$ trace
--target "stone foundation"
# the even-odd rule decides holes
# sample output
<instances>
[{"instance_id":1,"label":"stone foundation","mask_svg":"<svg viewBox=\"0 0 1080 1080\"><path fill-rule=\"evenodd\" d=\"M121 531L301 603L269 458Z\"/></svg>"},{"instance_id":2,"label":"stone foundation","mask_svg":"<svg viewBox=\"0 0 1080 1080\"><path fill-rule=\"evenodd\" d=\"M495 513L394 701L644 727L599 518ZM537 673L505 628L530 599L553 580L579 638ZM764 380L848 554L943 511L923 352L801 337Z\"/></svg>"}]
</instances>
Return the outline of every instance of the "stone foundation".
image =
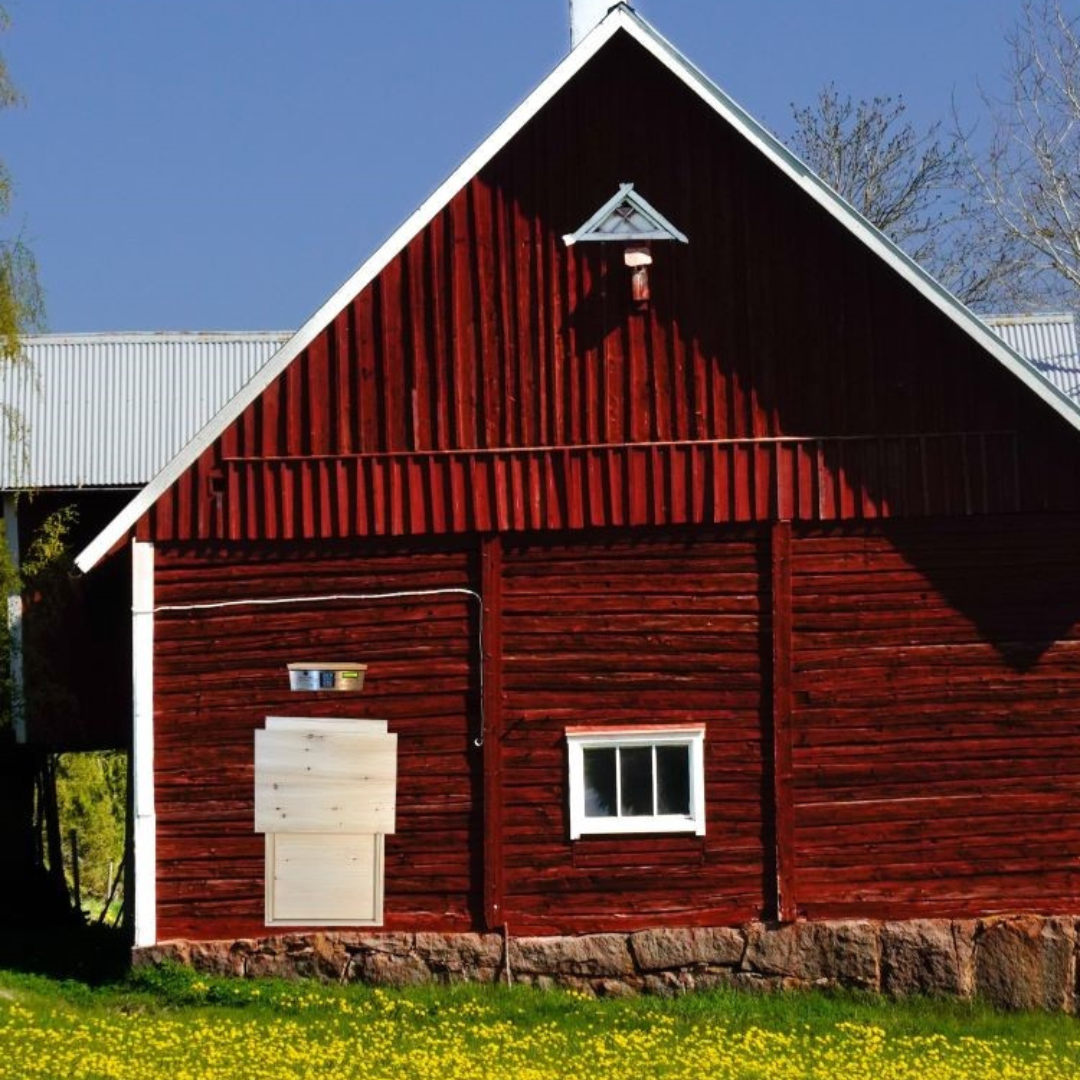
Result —
<instances>
[{"instance_id":1,"label":"stone foundation","mask_svg":"<svg viewBox=\"0 0 1080 1080\"><path fill-rule=\"evenodd\" d=\"M316 933L222 942L172 941L134 951L136 965L175 961L207 973L248 977L271 976L404 987L429 982L513 982L546 988L560 986L600 995L673 994L721 986L760 989L842 986L901 996L916 994L967 997L975 995L1001 1007L1077 1011L1080 918L1024 915L971 920L801 922L779 926L755 923L738 928L662 929L565 937L504 937L500 934L370 933Z\"/></svg>"}]
</instances>

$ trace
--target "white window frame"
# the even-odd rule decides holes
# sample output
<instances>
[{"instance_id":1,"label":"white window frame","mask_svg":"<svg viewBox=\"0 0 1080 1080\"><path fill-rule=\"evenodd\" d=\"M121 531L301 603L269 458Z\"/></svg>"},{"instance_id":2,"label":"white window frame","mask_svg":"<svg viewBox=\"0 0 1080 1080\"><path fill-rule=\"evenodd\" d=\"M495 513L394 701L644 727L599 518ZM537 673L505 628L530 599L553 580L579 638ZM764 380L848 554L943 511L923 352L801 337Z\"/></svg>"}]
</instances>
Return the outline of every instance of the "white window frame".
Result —
<instances>
[{"instance_id":1,"label":"white window frame","mask_svg":"<svg viewBox=\"0 0 1080 1080\"><path fill-rule=\"evenodd\" d=\"M621 834L686 833L705 836L704 726L663 726L653 725L622 728L567 728L570 826L570 839L575 840L585 835ZM584 750L635 747L685 746L689 748L690 815L639 815L623 817L586 817L585 809ZM656 771L654 758L653 778L654 788L654 808ZM617 790L622 781L616 768Z\"/></svg>"}]
</instances>

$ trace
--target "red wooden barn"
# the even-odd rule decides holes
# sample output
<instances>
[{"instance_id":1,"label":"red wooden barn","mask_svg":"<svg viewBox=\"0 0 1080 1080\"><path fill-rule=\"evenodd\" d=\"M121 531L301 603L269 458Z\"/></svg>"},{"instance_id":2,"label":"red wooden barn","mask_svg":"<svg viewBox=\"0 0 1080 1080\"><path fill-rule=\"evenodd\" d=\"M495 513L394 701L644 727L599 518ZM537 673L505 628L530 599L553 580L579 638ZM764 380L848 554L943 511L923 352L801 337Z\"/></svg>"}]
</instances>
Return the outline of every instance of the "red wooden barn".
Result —
<instances>
[{"instance_id":1,"label":"red wooden barn","mask_svg":"<svg viewBox=\"0 0 1080 1080\"><path fill-rule=\"evenodd\" d=\"M538 88L81 555L82 569L133 543L138 940L263 938L283 926L379 925L390 931L503 931L522 936L844 918L898 919L1080 911L1080 411L857 214L626 5L617 5ZM368 665L362 693L342 687L360 665ZM365 746L389 773L363 767Z\"/></svg>"}]
</instances>

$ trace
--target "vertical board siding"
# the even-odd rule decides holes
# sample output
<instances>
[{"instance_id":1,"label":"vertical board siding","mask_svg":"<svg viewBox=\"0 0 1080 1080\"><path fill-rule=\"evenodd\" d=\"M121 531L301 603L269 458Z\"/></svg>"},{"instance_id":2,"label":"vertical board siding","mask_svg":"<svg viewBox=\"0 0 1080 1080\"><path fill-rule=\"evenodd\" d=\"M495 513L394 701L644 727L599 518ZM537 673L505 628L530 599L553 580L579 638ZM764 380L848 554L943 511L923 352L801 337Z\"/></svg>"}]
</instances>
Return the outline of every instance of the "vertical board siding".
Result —
<instances>
[{"instance_id":1,"label":"vertical board siding","mask_svg":"<svg viewBox=\"0 0 1080 1080\"><path fill-rule=\"evenodd\" d=\"M263 837L253 830L253 733L267 715L384 717L399 736L398 832L386 840L386 926L467 930L476 924L479 902L479 752L473 745L479 722L475 662L477 605L464 595L404 599L158 612L155 622L155 776L158 817L158 925L160 938L250 936L263 934ZM464 552L405 551L357 556L339 552L301 553L279 549L183 549L158 546L157 605L453 587L476 588L471 557ZM362 694L290 693L285 664L304 659L350 660L369 663L369 678Z\"/></svg>"},{"instance_id":2,"label":"vertical board siding","mask_svg":"<svg viewBox=\"0 0 1080 1080\"><path fill-rule=\"evenodd\" d=\"M765 645L761 597L763 544L756 536L677 538L623 536L607 541L506 545L504 552L502 802L505 917L513 933L573 932L665 924L716 924L761 916L764 902L762 787L762 668ZM660 723L705 725L707 828L706 836L589 836L569 842L565 728L579 723L618 726Z\"/></svg>"},{"instance_id":3,"label":"vertical board siding","mask_svg":"<svg viewBox=\"0 0 1080 1080\"><path fill-rule=\"evenodd\" d=\"M897 527L884 531L814 533L796 537L794 548L794 819L798 865L796 897L799 914L814 918L952 916L1019 910L1072 911L1080 905L1080 584L1076 569L1080 524L1074 519L998 519L975 522Z\"/></svg>"},{"instance_id":4,"label":"vertical board siding","mask_svg":"<svg viewBox=\"0 0 1080 1080\"><path fill-rule=\"evenodd\" d=\"M478 451L652 443L676 444L794 437L821 451L800 470L765 448L710 479L729 486L706 507L692 507L680 470L659 478L626 462L619 472L624 504L592 502L587 513L500 518L506 530L679 523L767 520L782 500L808 520L1075 508L1080 466L1076 435L997 363L629 39L616 38L393 258L155 508L140 535L148 539L301 537L311 527L321 535L409 535L464 530L520 497L509 469L487 478L484 494L449 515L422 514L425 498L443 498L446 471L432 452L458 451L465 460ZM628 180L689 236L689 244L655 243L649 307L635 310L619 244L562 243L612 193ZM340 515L322 515L318 459L352 455L365 459L328 496ZM837 438L907 439L927 436L922 447L829 442ZM382 472L417 454L416 484L404 472L388 485ZM225 488L225 521L213 482L225 464L234 472ZM558 477L550 492L583 497L573 480ZM1018 448L1004 470L996 465L1005 443ZM540 473L561 468L555 455L534 464Z\"/></svg>"},{"instance_id":5,"label":"vertical board siding","mask_svg":"<svg viewBox=\"0 0 1080 1080\"><path fill-rule=\"evenodd\" d=\"M1044 510L1047 505L1046 478L1038 474L1021 484L1013 466L1020 439L1011 432L970 433L831 439L695 443L660 443L473 452L224 460L223 493L214 507L213 528L228 540L319 537L335 538L525 530L601 528L616 525L732 524L737 522L870 520L878 518L985 514L1011 510ZM1062 484L1052 500L1060 508L1076 508L1078 496Z\"/></svg>"}]
</instances>

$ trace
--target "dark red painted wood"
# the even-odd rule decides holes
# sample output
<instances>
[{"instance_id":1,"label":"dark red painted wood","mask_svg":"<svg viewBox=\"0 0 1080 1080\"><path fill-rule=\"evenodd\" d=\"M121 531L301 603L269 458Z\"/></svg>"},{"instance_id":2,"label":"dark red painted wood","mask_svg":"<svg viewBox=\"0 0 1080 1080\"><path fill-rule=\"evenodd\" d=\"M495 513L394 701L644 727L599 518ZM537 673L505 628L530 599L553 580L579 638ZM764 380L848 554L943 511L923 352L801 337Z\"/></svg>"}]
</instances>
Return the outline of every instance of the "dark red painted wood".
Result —
<instances>
[{"instance_id":1,"label":"dark red painted wood","mask_svg":"<svg viewBox=\"0 0 1080 1080\"><path fill-rule=\"evenodd\" d=\"M717 524L773 520L786 512L796 521L865 520L908 516L992 513L1013 500L988 484L997 462L1009 456L1015 435L996 433L853 439L691 443L517 449L444 454L438 452L284 459L223 459L222 518L230 523L229 539L272 539L280 533L295 538L463 533L476 530L571 529L620 525ZM954 457L965 465L950 488L939 475L911 505L905 472L882 466L888 455L901 455L916 473L929 476L944 458ZM356 496L353 512L332 500L327 477L334 475ZM1023 498L1019 509L1038 511L1043 500ZM279 491L283 497L258 502L259 491Z\"/></svg>"},{"instance_id":2,"label":"dark red painted wood","mask_svg":"<svg viewBox=\"0 0 1080 1080\"><path fill-rule=\"evenodd\" d=\"M486 537L481 544L481 574L483 658L483 748L484 781L483 814L484 914L486 929L493 930L504 925L503 786L502 746L504 735L503 710L503 681L502 598L503 567L501 539L496 535Z\"/></svg>"},{"instance_id":3,"label":"dark red painted wood","mask_svg":"<svg viewBox=\"0 0 1080 1080\"><path fill-rule=\"evenodd\" d=\"M1076 572L1080 520L999 518L873 530L801 534L794 539L794 828L798 862L798 912L809 917L975 915L1004 910L1072 911L1080 904L1080 741L1075 735L1080 715L1080 588Z\"/></svg>"},{"instance_id":4,"label":"dark red painted wood","mask_svg":"<svg viewBox=\"0 0 1080 1080\"><path fill-rule=\"evenodd\" d=\"M253 732L268 715L340 715L385 717L399 737L398 831L386 843L386 925L391 928L472 929L481 921L480 750L472 743L477 734L476 602L460 594L396 600L314 602L265 607L245 606L198 611L159 610L155 623L155 780L158 820L158 935L211 937L262 934L262 838L253 831ZM473 559L468 551L307 550L279 547L174 548L157 546L156 603L162 607L244 599L390 592L404 589L477 588ZM284 664L314 655L369 662L368 684L360 695L290 693Z\"/></svg>"},{"instance_id":5,"label":"dark red painted wood","mask_svg":"<svg viewBox=\"0 0 1080 1080\"><path fill-rule=\"evenodd\" d=\"M449 491L431 451L459 450L467 477L474 452L575 447L568 464L541 455L522 494L532 511L498 529L767 521L777 516L806 521L1077 508L1078 436L952 323L928 304L637 46L618 37L404 248L213 447L196 483L186 477L160 500L143 535L169 540L339 535L319 505L312 456L370 455L371 476L387 503L378 523L343 514L347 535L411 535L468 530L517 498L506 459L473 494ZM635 310L619 245L564 245L561 238L608 198L620 179L629 179L690 236L690 244L656 245L649 308ZM587 446L661 443L655 457L621 462L622 499L605 505L588 497ZM715 441L736 440L718 475L701 476L712 505L695 506L683 466ZM225 491L228 528L215 522L205 476L228 462L251 482L231 477ZM453 505L444 518L413 512L433 498ZM402 455L418 454L395 483L388 481ZM234 503L262 502L254 521ZM745 440L800 439L794 446ZM598 141L594 115L603 116L604 139ZM264 461L290 461L266 473Z\"/></svg>"},{"instance_id":6,"label":"dark red painted wood","mask_svg":"<svg viewBox=\"0 0 1080 1080\"><path fill-rule=\"evenodd\" d=\"M795 842L794 792L792 730L792 532L790 521L780 521L772 527L770 538L771 572L771 613L772 661L771 680L772 710L771 714L773 827L775 832L776 919L791 922L796 916L796 875L798 858Z\"/></svg>"},{"instance_id":7,"label":"dark red painted wood","mask_svg":"<svg viewBox=\"0 0 1080 1080\"><path fill-rule=\"evenodd\" d=\"M159 545L158 604L479 584L484 593L486 748L475 748L479 679L475 651L476 610L463 598L193 612L158 611L156 641L159 914L163 935L224 936L261 932L261 849L251 823L251 732L267 713L333 714L345 699L317 697L301 704L284 689L284 663L316 648L357 650L371 665L369 688L354 704L365 715L386 715L403 740L398 834L387 843L387 925L391 928L465 929L508 924L516 934L738 921L767 914L777 878L783 916L838 917L976 916L1006 909L1073 910L1080 901L1080 735L1080 586L1074 571L1080 520L1003 518L811 531L776 525L770 547L758 534L636 531L513 542L488 540L477 551L252 545L181 548ZM708 833L705 837L567 838L565 728L580 723L624 724L667 722L706 724ZM785 658L785 595L790 575L793 627ZM775 793L762 801L767 765L775 767ZM785 712L791 741L791 776L785 761Z\"/></svg>"},{"instance_id":8,"label":"dark red painted wood","mask_svg":"<svg viewBox=\"0 0 1080 1080\"><path fill-rule=\"evenodd\" d=\"M160 932L217 937L261 932L261 848L251 829L251 732L267 712L296 711L282 668L299 651L348 648L376 661L359 709L388 717L403 739L398 834L387 843L387 925L392 929L476 929L507 924L517 934L800 917L973 916L1006 909L1075 910L1080 903L1080 661L1080 449L1076 433L628 39L617 37L443 209L159 501L137 529L159 546L159 603L438 586L483 588L483 615L464 597L334 607L159 613L155 645ZM690 722L707 725L707 836L567 839L566 725ZM634 310L620 249L560 241L627 179L691 237L688 245L656 245L648 308ZM489 646L483 699L474 637L482 624ZM472 745L480 704L492 726L482 752Z\"/></svg>"},{"instance_id":9,"label":"dark red painted wood","mask_svg":"<svg viewBox=\"0 0 1080 1080\"><path fill-rule=\"evenodd\" d=\"M763 916L766 870L763 844L761 695L764 641L759 596L765 546L756 534L725 536L622 536L596 540L505 544L503 581L504 791L505 918L514 934L735 921ZM576 724L626 725L669 722L706 725L707 836L641 836L568 838L565 729Z\"/></svg>"}]
</instances>

